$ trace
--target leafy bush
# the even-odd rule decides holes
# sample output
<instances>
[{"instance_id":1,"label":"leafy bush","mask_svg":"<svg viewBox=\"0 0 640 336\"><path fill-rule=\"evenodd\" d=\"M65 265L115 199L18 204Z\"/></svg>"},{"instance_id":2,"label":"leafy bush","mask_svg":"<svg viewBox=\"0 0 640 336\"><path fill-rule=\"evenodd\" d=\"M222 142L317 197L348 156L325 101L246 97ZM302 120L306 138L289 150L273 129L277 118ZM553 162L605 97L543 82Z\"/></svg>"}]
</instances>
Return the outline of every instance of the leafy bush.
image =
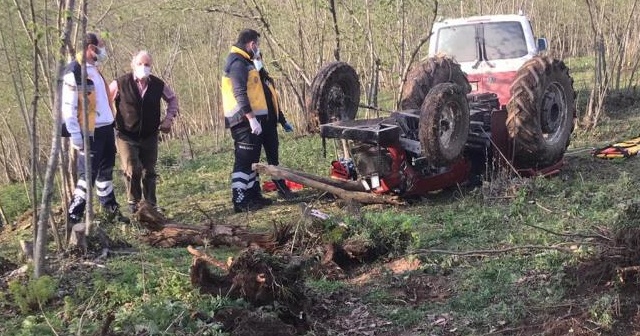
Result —
<instances>
[{"instance_id":1,"label":"leafy bush","mask_svg":"<svg viewBox=\"0 0 640 336\"><path fill-rule=\"evenodd\" d=\"M43 276L35 280L31 280L25 285L24 285L18 281L11 281L8 286L10 292L14 300L14 302L19 308L24 315L36 309L39 305L43 305L49 300L54 297L58 281L49 276Z\"/></svg>"},{"instance_id":2,"label":"leafy bush","mask_svg":"<svg viewBox=\"0 0 640 336\"><path fill-rule=\"evenodd\" d=\"M8 221L11 221L26 211L30 207L30 203L24 184L15 184L3 185L0 189L0 205L4 211ZM1 224L7 224L5 223L0 223Z\"/></svg>"},{"instance_id":3,"label":"leafy bush","mask_svg":"<svg viewBox=\"0 0 640 336\"><path fill-rule=\"evenodd\" d=\"M370 242L376 246L376 248L389 253L401 253L411 248L418 246L419 236L417 232L417 224L423 220L417 215L399 214L392 211L380 213L368 213L359 218L351 218L346 220L349 230L348 237L356 237Z\"/></svg>"}]
</instances>

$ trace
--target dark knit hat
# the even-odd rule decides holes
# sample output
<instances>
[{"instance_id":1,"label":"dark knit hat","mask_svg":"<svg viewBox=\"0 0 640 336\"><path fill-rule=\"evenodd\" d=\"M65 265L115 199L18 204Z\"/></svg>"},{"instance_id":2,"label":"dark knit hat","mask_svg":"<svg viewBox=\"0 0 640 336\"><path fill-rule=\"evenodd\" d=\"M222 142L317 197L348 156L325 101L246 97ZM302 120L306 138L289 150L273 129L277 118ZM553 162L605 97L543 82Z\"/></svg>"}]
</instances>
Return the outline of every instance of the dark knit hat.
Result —
<instances>
[{"instance_id":1,"label":"dark knit hat","mask_svg":"<svg viewBox=\"0 0 640 336\"><path fill-rule=\"evenodd\" d=\"M98 46L99 40L96 34L94 33L87 33L84 41L86 45L86 46L93 45Z\"/></svg>"}]
</instances>

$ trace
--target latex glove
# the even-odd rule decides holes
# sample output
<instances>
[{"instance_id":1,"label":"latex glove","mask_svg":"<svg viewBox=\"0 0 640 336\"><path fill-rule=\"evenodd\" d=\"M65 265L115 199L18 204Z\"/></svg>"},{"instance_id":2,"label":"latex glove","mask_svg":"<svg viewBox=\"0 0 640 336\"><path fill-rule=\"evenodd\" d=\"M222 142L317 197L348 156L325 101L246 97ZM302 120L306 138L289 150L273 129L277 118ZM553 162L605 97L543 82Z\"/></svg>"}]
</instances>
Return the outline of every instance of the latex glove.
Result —
<instances>
[{"instance_id":1,"label":"latex glove","mask_svg":"<svg viewBox=\"0 0 640 336\"><path fill-rule=\"evenodd\" d=\"M71 135L71 146L79 151L82 151L84 148L84 141L81 133L74 133L72 134Z\"/></svg>"},{"instance_id":2,"label":"latex glove","mask_svg":"<svg viewBox=\"0 0 640 336\"><path fill-rule=\"evenodd\" d=\"M160 124L159 129L161 132L165 133L169 133L171 130L172 125L172 121L168 119L164 119L162 123Z\"/></svg>"},{"instance_id":3,"label":"latex glove","mask_svg":"<svg viewBox=\"0 0 640 336\"><path fill-rule=\"evenodd\" d=\"M284 122L286 123L281 124L285 132L293 132L293 126L288 122Z\"/></svg>"},{"instance_id":4,"label":"latex glove","mask_svg":"<svg viewBox=\"0 0 640 336\"><path fill-rule=\"evenodd\" d=\"M262 128L258 120L254 117L249 119L250 126L253 134L258 135L260 135L262 132Z\"/></svg>"}]
</instances>

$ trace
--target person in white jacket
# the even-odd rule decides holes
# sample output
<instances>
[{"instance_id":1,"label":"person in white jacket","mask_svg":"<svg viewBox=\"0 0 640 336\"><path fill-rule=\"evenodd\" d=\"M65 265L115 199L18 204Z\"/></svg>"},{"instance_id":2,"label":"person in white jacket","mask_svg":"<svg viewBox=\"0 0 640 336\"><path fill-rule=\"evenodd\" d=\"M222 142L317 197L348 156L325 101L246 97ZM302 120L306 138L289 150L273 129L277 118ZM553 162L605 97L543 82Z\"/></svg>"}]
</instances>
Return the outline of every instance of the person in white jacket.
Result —
<instances>
[{"instance_id":1,"label":"person in white jacket","mask_svg":"<svg viewBox=\"0 0 640 336\"><path fill-rule=\"evenodd\" d=\"M96 62L105 62L107 54L103 42L95 33L89 33L85 35L86 86L88 100L87 115L88 134L83 134L83 118L82 69L80 61L82 54L78 54L78 57L67 65L63 81L62 99L63 135L70 137L72 147L78 151L77 159L78 179L68 211L68 224L71 225L82 222L86 204L86 193L87 189L85 157L87 150L84 146L84 137L89 137L89 153L91 157L91 183L95 183L97 196L108 220L117 220L129 224L129 219L123 216L119 209L119 205L116 200L112 178L116 152L114 132L114 115L111 108L107 83L96 66Z\"/></svg>"}]
</instances>

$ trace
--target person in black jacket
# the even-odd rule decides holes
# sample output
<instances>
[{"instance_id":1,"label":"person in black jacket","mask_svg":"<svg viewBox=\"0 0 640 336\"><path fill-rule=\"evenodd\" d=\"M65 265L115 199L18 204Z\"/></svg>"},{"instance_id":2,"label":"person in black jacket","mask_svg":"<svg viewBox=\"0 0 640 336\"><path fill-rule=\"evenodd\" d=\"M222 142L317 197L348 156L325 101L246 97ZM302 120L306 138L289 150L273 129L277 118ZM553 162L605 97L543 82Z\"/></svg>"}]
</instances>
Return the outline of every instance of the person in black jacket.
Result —
<instances>
[{"instance_id":1,"label":"person in black jacket","mask_svg":"<svg viewBox=\"0 0 640 336\"><path fill-rule=\"evenodd\" d=\"M116 113L115 117L116 137L117 146L125 178L129 208L132 213L136 213L140 201L145 201L158 210L156 192L157 173L155 168L157 164L159 131L170 133L172 124L179 111L178 100L173 90L161 79L151 74L152 64L152 56L144 50L137 53L133 58L131 65L132 71L116 79L110 85L111 95L115 102ZM163 99L167 106L164 119L161 112L161 103Z\"/></svg>"},{"instance_id":2,"label":"person in black jacket","mask_svg":"<svg viewBox=\"0 0 640 336\"><path fill-rule=\"evenodd\" d=\"M279 94L275 87L273 79L264 66L262 56L259 52L254 58L254 66L259 72L266 98L267 98L268 116L261 124L262 128L262 141L265 152L267 163L275 166L279 165L279 141L277 129L279 123L286 132L292 132L294 127L287 121L281 108L281 102ZM293 194L287 185L284 179L272 179L275 185L279 196L285 199L289 199L293 198Z\"/></svg>"}]
</instances>

